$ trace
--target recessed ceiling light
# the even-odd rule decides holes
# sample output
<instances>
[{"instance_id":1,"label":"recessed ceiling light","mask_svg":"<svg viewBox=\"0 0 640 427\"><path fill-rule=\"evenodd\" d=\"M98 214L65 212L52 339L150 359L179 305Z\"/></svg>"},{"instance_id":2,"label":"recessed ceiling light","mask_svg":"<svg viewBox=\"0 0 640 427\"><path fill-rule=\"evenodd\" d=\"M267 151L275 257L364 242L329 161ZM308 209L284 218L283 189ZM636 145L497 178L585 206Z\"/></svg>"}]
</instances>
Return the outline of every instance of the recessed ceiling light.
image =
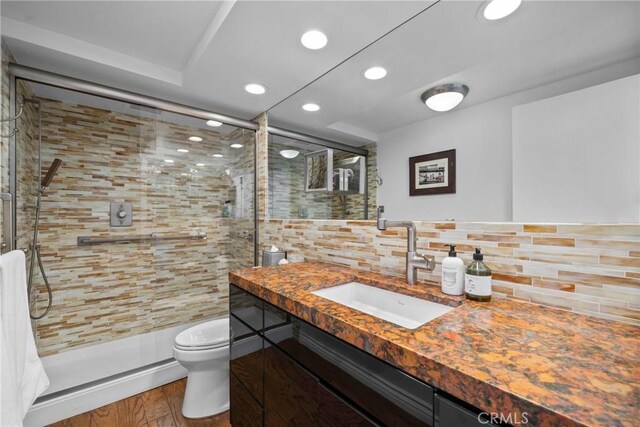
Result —
<instances>
[{"instance_id":1,"label":"recessed ceiling light","mask_svg":"<svg viewBox=\"0 0 640 427\"><path fill-rule=\"evenodd\" d=\"M187 149L180 148L176 150L178 152L183 153L187 153L190 151Z\"/></svg>"},{"instance_id":2,"label":"recessed ceiling light","mask_svg":"<svg viewBox=\"0 0 640 427\"><path fill-rule=\"evenodd\" d=\"M310 112L314 112L319 111L321 107L317 104L313 103L307 103L302 106L303 111L304 110Z\"/></svg>"},{"instance_id":3,"label":"recessed ceiling light","mask_svg":"<svg viewBox=\"0 0 640 427\"><path fill-rule=\"evenodd\" d=\"M387 73L387 70L382 67L377 66L367 69L364 73L365 78L366 78L370 80L376 80L381 79L385 77Z\"/></svg>"},{"instance_id":4,"label":"recessed ceiling light","mask_svg":"<svg viewBox=\"0 0 640 427\"><path fill-rule=\"evenodd\" d=\"M266 87L256 83L249 83L244 87L247 92L255 95L264 94L266 91Z\"/></svg>"},{"instance_id":5,"label":"recessed ceiling light","mask_svg":"<svg viewBox=\"0 0 640 427\"><path fill-rule=\"evenodd\" d=\"M223 125L223 123L218 121L212 120L208 120L206 123L206 125L213 127L219 127Z\"/></svg>"},{"instance_id":6,"label":"recessed ceiling light","mask_svg":"<svg viewBox=\"0 0 640 427\"><path fill-rule=\"evenodd\" d=\"M488 20L492 21L501 19L511 14L520 7L522 0L490 0L482 5L480 9L483 17Z\"/></svg>"},{"instance_id":7,"label":"recessed ceiling light","mask_svg":"<svg viewBox=\"0 0 640 427\"><path fill-rule=\"evenodd\" d=\"M232 148L242 148L244 144L234 143L229 146Z\"/></svg>"},{"instance_id":8,"label":"recessed ceiling light","mask_svg":"<svg viewBox=\"0 0 640 427\"><path fill-rule=\"evenodd\" d=\"M195 142L200 142L204 139L203 138L196 136L191 136L187 139L190 141Z\"/></svg>"},{"instance_id":9,"label":"recessed ceiling light","mask_svg":"<svg viewBox=\"0 0 640 427\"><path fill-rule=\"evenodd\" d=\"M298 156L299 155L299 151L295 150L282 150L281 152L280 150L280 155L288 159L292 159Z\"/></svg>"},{"instance_id":10,"label":"recessed ceiling light","mask_svg":"<svg viewBox=\"0 0 640 427\"><path fill-rule=\"evenodd\" d=\"M221 154L213 154L212 156L216 158L221 158L224 156Z\"/></svg>"},{"instance_id":11,"label":"recessed ceiling light","mask_svg":"<svg viewBox=\"0 0 640 427\"><path fill-rule=\"evenodd\" d=\"M304 33L301 38L301 43L307 48L313 50L317 50L322 48L326 46L328 40L326 35L320 31L316 30L311 30Z\"/></svg>"},{"instance_id":12,"label":"recessed ceiling light","mask_svg":"<svg viewBox=\"0 0 640 427\"><path fill-rule=\"evenodd\" d=\"M203 167L207 165L204 163L197 163L196 166L201 167Z\"/></svg>"},{"instance_id":13,"label":"recessed ceiling light","mask_svg":"<svg viewBox=\"0 0 640 427\"><path fill-rule=\"evenodd\" d=\"M165 159L164 162L169 163L174 163L174 160L170 159Z\"/></svg>"},{"instance_id":14,"label":"recessed ceiling light","mask_svg":"<svg viewBox=\"0 0 640 427\"><path fill-rule=\"evenodd\" d=\"M421 95L421 100L431 109L435 111L442 112L448 111L456 107L468 93L469 89L466 85L459 83L455 83L451 84L445 84L431 88Z\"/></svg>"}]
</instances>

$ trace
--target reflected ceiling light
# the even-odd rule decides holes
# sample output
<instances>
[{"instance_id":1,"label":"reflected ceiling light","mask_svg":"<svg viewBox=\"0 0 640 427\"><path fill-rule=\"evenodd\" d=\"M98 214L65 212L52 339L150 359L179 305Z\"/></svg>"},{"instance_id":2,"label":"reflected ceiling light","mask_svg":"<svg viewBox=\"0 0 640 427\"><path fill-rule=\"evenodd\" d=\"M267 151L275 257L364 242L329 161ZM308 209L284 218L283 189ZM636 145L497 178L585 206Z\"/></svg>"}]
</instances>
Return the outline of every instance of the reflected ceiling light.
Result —
<instances>
[{"instance_id":1,"label":"reflected ceiling light","mask_svg":"<svg viewBox=\"0 0 640 427\"><path fill-rule=\"evenodd\" d=\"M221 158L224 156L221 154L213 154L212 156L216 158Z\"/></svg>"},{"instance_id":2,"label":"reflected ceiling light","mask_svg":"<svg viewBox=\"0 0 640 427\"><path fill-rule=\"evenodd\" d=\"M295 150L282 150L281 152L280 150L280 155L288 159L292 159L298 156L299 155L299 151Z\"/></svg>"},{"instance_id":3,"label":"reflected ceiling light","mask_svg":"<svg viewBox=\"0 0 640 427\"><path fill-rule=\"evenodd\" d=\"M387 73L387 70L382 67L377 66L367 69L364 73L365 78L366 78L370 80L377 80L381 79L385 77Z\"/></svg>"},{"instance_id":4,"label":"reflected ceiling light","mask_svg":"<svg viewBox=\"0 0 640 427\"><path fill-rule=\"evenodd\" d=\"M304 33L300 39L302 44L307 48L312 50L316 50L321 49L327 45L328 40L326 35L320 31L316 30L311 30Z\"/></svg>"},{"instance_id":5,"label":"reflected ceiling light","mask_svg":"<svg viewBox=\"0 0 640 427\"><path fill-rule=\"evenodd\" d=\"M501 19L511 14L520 7L522 0L490 0L482 5L481 9L482 15L485 19L492 21Z\"/></svg>"},{"instance_id":6,"label":"reflected ceiling light","mask_svg":"<svg viewBox=\"0 0 640 427\"><path fill-rule=\"evenodd\" d=\"M232 148L242 148L244 144L234 143L229 146Z\"/></svg>"},{"instance_id":7,"label":"reflected ceiling light","mask_svg":"<svg viewBox=\"0 0 640 427\"><path fill-rule=\"evenodd\" d=\"M207 164L203 163L197 163L196 166L201 167L203 167Z\"/></svg>"},{"instance_id":8,"label":"reflected ceiling light","mask_svg":"<svg viewBox=\"0 0 640 427\"><path fill-rule=\"evenodd\" d=\"M248 93L257 95L264 94L266 91L266 87L262 85L255 83L250 83L244 86L244 88Z\"/></svg>"},{"instance_id":9,"label":"reflected ceiling light","mask_svg":"<svg viewBox=\"0 0 640 427\"><path fill-rule=\"evenodd\" d=\"M223 125L223 123L215 120L208 120L207 122L206 120L206 125L213 127L219 127Z\"/></svg>"},{"instance_id":10,"label":"reflected ceiling light","mask_svg":"<svg viewBox=\"0 0 640 427\"><path fill-rule=\"evenodd\" d=\"M167 163L174 163L174 160L170 159L165 159L164 162Z\"/></svg>"},{"instance_id":11,"label":"reflected ceiling light","mask_svg":"<svg viewBox=\"0 0 640 427\"><path fill-rule=\"evenodd\" d=\"M177 152L184 153L188 153L189 151L188 149L180 148L176 150Z\"/></svg>"},{"instance_id":12,"label":"reflected ceiling light","mask_svg":"<svg viewBox=\"0 0 640 427\"><path fill-rule=\"evenodd\" d=\"M442 112L448 111L456 107L468 93L469 89L466 85L459 83L451 83L437 86L429 89L421 95L421 100L431 109L435 111Z\"/></svg>"},{"instance_id":13,"label":"reflected ceiling light","mask_svg":"<svg viewBox=\"0 0 640 427\"><path fill-rule=\"evenodd\" d=\"M313 103L307 103L302 106L303 111L304 110L310 112L314 112L319 111L321 107L317 104Z\"/></svg>"},{"instance_id":14,"label":"reflected ceiling light","mask_svg":"<svg viewBox=\"0 0 640 427\"><path fill-rule=\"evenodd\" d=\"M203 138L196 136L191 136L187 139L190 141L195 142L199 142L203 141Z\"/></svg>"},{"instance_id":15,"label":"reflected ceiling light","mask_svg":"<svg viewBox=\"0 0 640 427\"><path fill-rule=\"evenodd\" d=\"M187 176L190 174L186 173L181 173L181 176Z\"/></svg>"}]
</instances>

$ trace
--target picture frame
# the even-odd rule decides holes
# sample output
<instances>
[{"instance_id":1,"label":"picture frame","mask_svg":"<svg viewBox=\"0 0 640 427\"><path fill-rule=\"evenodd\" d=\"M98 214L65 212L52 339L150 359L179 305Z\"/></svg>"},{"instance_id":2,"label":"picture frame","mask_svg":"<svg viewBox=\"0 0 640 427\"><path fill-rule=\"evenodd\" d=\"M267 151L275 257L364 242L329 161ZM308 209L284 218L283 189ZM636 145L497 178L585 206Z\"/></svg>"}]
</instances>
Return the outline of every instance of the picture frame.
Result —
<instances>
[{"instance_id":1,"label":"picture frame","mask_svg":"<svg viewBox=\"0 0 640 427\"><path fill-rule=\"evenodd\" d=\"M314 192L331 191L333 186L333 149L325 149L305 154L305 192Z\"/></svg>"},{"instance_id":2,"label":"picture frame","mask_svg":"<svg viewBox=\"0 0 640 427\"><path fill-rule=\"evenodd\" d=\"M409 174L410 196L430 195L456 193L456 149L451 150L443 151L409 158Z\"/></svg>"}]
</instances>

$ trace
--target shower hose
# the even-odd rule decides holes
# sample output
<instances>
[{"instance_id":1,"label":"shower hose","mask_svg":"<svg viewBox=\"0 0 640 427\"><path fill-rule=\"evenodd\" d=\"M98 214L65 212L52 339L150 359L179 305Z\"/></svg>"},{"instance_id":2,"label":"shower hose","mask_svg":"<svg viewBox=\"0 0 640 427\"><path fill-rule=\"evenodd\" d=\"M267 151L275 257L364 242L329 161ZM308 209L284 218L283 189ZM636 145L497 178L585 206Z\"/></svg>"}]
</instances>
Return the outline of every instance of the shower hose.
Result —
<instances>
[{"instance_id":1,"label":"shower hose","mask_svg":"<svg viewBox=\"0 0 640 427\"><path fill-rule=\"evenodd\" d=\"M33 241L31 249L30 266L29 271L27 291L29 302L31 302L31 293L33 282L34 262L37 257L38 265L47 290L48 298L48 302L46 310L42 314L38 315L31 312L31 303L29 306L30 318L36 320L41 319L47 315L52 306L52 293L50 285L48 281L42 261L40 251L40 246L37 242L38 238L39 220L41 204L41 195L45 188L40 188L38 192L34 228Z\"/></svg>"}]
</instances>

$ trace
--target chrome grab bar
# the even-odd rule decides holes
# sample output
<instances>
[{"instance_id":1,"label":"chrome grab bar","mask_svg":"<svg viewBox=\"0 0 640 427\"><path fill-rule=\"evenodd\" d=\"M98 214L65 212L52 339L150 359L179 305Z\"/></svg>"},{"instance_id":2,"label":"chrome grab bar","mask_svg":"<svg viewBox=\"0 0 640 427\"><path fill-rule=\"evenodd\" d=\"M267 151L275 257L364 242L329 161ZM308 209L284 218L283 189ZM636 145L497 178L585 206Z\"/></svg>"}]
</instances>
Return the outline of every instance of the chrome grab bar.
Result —
<instances>
[{"instance_id":1,"label":"chrome grab bar","mask_svg":"<svg viewBox=\"0 0 640 427\"><path fill-rule=\"evenodd\" d=\"M12 205L13 199L12 194L8 193L0 193L0 200L2 201L3 209L3 218L2 216L3 231L2 236L4 240L0 244L0 254L13 250L13 234L12 230L13 226L13 209Z\"/></svg>"},{"instance_id":2,"label":"chrome grab bar","mask_svg":"<svg viewBox=\"0 0 640 427\"><path fill-rule=\"evenodd\" d=\"M145 236L137 236L118 238L93 238L89 236L78 236L77 241L77 246L87 246L100 244L119 243L125 243L144 242L149 241L153 242L157 241L176 240L204 240L208 237L206 232L199 232L198 234L185 236L165 236L159 237L155 232Z\"/></svg>"}]
</instances>

